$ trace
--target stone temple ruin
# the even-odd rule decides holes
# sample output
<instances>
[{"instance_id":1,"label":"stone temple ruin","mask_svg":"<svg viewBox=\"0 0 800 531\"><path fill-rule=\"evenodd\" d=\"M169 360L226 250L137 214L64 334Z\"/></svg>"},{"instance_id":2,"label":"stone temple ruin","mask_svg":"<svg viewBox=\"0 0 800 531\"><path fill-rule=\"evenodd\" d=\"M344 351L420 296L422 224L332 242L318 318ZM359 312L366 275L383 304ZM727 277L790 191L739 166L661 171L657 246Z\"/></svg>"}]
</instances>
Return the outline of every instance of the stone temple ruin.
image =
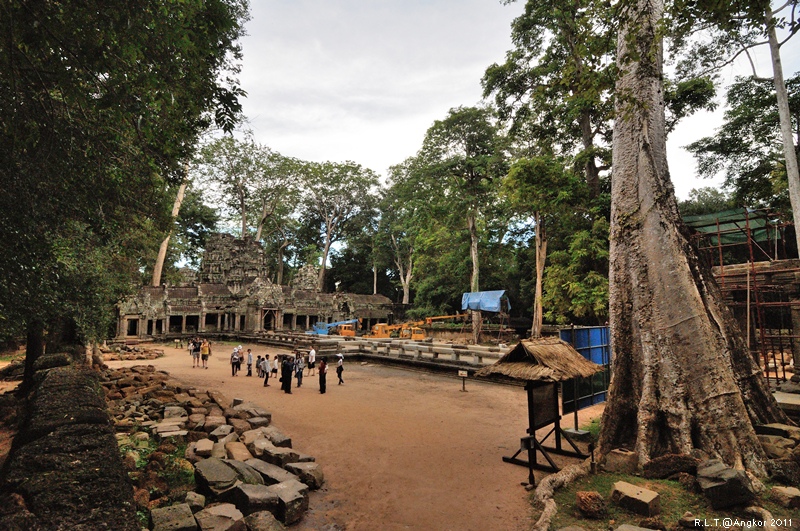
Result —
<instances>
[{"instance_id":1,"label":"stone temple ruin","mask_svg":"<svg viewBox=\"0 0 800 531\"><path fill-rule=\"evenodd\" d=\"M214 234L208 240L199 272L189 272L179 285L145 286L136 294L118 304L117 339L147 339L198 333L218 333L231 332L257 334L269 331L308 331L316 322L331 322L358 318L362 319L362 329L369 329L374 323L389 321L392 315L392 301L385 296L344 293L321 293L317 288L317 269L310 265L302 266L289 286L276 285L271 282L265 253L261 245L251 238L238 239L228 234Z\"/></svg>"}]
</instances>

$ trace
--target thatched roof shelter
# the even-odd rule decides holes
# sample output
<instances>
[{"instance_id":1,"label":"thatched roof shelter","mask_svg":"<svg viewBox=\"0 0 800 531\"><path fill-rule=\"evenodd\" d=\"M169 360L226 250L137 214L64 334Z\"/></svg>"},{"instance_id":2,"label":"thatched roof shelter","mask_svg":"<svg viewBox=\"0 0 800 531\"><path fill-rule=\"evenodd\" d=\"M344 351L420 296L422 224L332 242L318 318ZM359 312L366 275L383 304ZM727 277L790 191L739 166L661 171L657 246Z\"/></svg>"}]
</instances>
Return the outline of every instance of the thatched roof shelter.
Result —
<instances>
[{"instance_id":1,"label":"thatched roof shelter","mask_svg":"<svg viewBox=\"0 0 800 531\"><path fill-rule=\"evenodd\" d=\"M556 337L543 337L538 339L523 340L513 347L493 365L487 366L477 371L476 376L500 375L519 380L531 381L559 382L578 377L589 377L604 368L584 358L568 343Z\"/></svg>"}]
</instances>

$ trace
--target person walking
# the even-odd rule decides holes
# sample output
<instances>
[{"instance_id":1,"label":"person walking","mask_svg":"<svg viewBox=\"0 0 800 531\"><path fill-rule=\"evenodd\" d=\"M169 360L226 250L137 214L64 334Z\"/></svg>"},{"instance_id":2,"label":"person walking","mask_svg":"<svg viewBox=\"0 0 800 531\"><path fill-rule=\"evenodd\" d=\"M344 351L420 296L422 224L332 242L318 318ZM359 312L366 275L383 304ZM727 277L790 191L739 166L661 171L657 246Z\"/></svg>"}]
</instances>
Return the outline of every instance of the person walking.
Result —
<instances>
[{"instance_id":1,"label":"person walking","mask_svg":"<svg viewBox=\"0 0 800 531\"><path fill-rule=\"evenodd\" d=\"M200 348L201 360L203 368L208 369L208 360L211 354L211 345L209 341L203 338Z\"/></svg>"},{"instance_id":2,"label":"person walking","mask_svg":"<svg viewBox=\"0 0 800 531\"><path fill-rule=\"evenodd\" d=\"M258 354L255 362L256 372L257 379L263 377L262 372L262 365L261 367L262 356Z\"/></svg>"},{"instance_id":3,"label":"person walking","mask_svg":"<svg viewBox=\"0 0 800 531\"><path fill-rule=\"evenodd\" d=\"M246 366L247 364L247 376L250 377L252 376L253 357L252 352L250 348L248 348L247 351Z\"/></svg>"},{"instance_id":4,"label":"person walking","mask_svg":"<svg viewBox=\"0 0 800 531\"><path fill-rule=\"evenodd\" d=\"M285 356L282 363L281 376L282 390L287 394L292 394L291 387L291 381L293 374L293 367L294 363L290 356Z\"/></svg>"},{"instance_id":5,"label":"person walking","mask_svg":"<svg viewBox=\"0 0 800 531\"><path fill-rule=\"evenodd\" d=\"M271 372L271 368L270 364L269 355L267 354L265 358L261 360L261 370L264 380L263 387L268 387L269 386L268 382L270 377Z\"/></svg>"},{"instance_id":6,"label":"person walking","mask_svg":"<svg viewBox=\"0 0 800 531\"><path fill-rule=\"evenodd\" d=\"M312 346L309 352L308 356L308 360L309 376L314 376L315 372L316 353L314 347Z\"/></svg>"},{"instance_id":7,"label":"person walking","mask_svg":"<svg viewBox=\"0 0 800 531\"><path fill-rule=\"evenodd\" d=\"M338 378L338 385L342 385L344 382L342 377L343 369L343 355L341 354L337 354L338 361L337 362L337 366L336 370Z\"/></svg>"},{"instance_id":8,"label":"person walking","mask_svg":"<svg viewBox=\"0 0 800 531\"><path fill-rule=\"evenodd\" d=\"M230 357L230 362L231 366L232 376L237 376L238 368L240 361L238 348L234 348Z\"/></svg>"},{"instance_id":9,"label":"person walking","mask_svg":"<svg viewBox=\"0 0 800 531\"><path fill-rule=\"evenodd\" d=\"M191 340L189 346L190 352L192 359L193 364L192 367L195 368L200 366L200 354L201 344L199 338L195 338Z\"/></svg>"},{"instance_id":10,"label":"person walking","mask_svg":"<svg viewBox=\"0 0 800 531\"><path fill-rule=\"evenodd\" d=\"M301 388L302 384L303 375L305 367L304 359L301 353L297 352L294 363L294 368L295 376L297 379L297 388Z\"/></svg>"},{"instance_id":11,"label":"person walking","mask_svg":"<svg viewBox=\"0 0 800 531\"><path fill-rule=\"evenodd\" d=\"M320 394L326 394L326 383L327 367L326 358L323 357L320 362L319 367L319 380Z\"/></svg>"}]
</instances>

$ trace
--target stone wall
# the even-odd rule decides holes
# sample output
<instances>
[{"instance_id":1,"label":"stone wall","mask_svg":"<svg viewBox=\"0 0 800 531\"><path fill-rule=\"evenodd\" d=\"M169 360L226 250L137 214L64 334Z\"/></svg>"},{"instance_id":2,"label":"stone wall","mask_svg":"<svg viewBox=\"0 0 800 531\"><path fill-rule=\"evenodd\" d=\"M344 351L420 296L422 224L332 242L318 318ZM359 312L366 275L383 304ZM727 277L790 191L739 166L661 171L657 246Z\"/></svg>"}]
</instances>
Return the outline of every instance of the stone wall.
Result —
<instances>
[{"instance_id":1,"label":"stone wall","mask_svg":"<svg viewBox=\"0 0 800 531\"><path fill-rule=\"evenodd\" d=\"M6 501L0 511L0 529L59 529L86 530L107 529L138 531L132 487L127 479L97 373L87 366L72 366L66 354L54 354L37 360L36 385L29 396L23 422L15 439L0 481L0 494Z\"/></svg>"}]
</instances>

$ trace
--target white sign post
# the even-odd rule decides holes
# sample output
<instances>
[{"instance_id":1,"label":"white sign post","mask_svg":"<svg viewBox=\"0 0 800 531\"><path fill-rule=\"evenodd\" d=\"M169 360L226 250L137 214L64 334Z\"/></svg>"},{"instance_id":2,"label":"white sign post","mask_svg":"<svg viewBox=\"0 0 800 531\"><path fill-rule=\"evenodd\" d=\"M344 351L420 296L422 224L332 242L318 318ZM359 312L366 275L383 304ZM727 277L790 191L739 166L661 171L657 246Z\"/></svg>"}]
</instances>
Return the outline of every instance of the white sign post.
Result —
<instances>
[{"instance_id":1,"label":"white sign post","mask_svg":"<svg viewBox=\"0 0 800 531\"><path fill-rule=\"evenodd\" d=\"M465 388L465 383L468 376L468 371L466 370L459 370L458 372L458 376L462 378L462 392L468 392Z\"/></svg>"}]
</instances>

